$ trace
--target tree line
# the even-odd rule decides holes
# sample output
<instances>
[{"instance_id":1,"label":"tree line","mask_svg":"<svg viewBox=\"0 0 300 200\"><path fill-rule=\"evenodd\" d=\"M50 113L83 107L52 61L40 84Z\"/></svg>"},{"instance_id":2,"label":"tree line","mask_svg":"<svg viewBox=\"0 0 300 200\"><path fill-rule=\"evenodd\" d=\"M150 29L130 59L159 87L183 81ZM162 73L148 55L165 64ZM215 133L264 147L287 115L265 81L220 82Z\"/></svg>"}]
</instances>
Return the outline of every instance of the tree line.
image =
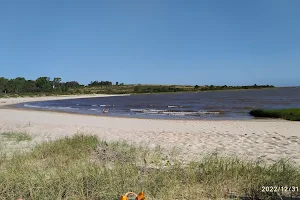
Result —
<instances>
[{"instance_id":1,"label":"tree line","mask_svg":"<svg viewBox=\"0 0 300 200\"><path fill-rule=\"evenodd\" d=\"M74 88L82 86L76 81L62 82L61 81L62 79L58 77L53 78L52 80L48 77L40 77L35 80L27 80L23 77L19 77L12 79L8 79L4 77L0 77L0 93L25 93L46 92L64 92L68 91L69 88Z\"/></svg>"},{"instance_id":2,"label":"tree line","mask_svg":"<svg viewBox=\"0 0 300 200\"><path fill-rule=\"evenodd\" d=\"M167 86L154 86L140 85L134 86L134 93L151 93L170 92L179 92L198 91L204 91L223 90L228 90L247 89L254 89L271 88L275 86L271 85L259 85L253 84L255 85L243 86L226 86L228 85L220 86L210 85L209 87L208 85L202 86L196 85L193 87L187 87Z\"/></svg>"},{"instance_id":3,"label":"tree line","mask_svg":"<svg viewBox=\"0 0 300 200\"><path fill-rule=\"evenodd\" d=\"M194 89L205 91L208 90L223 90L240 89L252 89L269 88L274 88L274 86L272 85L261 85L253 84L255 85L241 86L229 86L225 85L221 86L209 85L211 86L207 85L203 86L205 87L201 87L197 85L195 85Z\"/></svg>"},{"instance_id":4,"label":"tree line","mask_svg":"<svg viewBox=\"0 0 300 200\"><path fill-rule=\"evenodd\" d=\"M40 77L35 80L27 80L23 77L19 77L11 79L8 79L4 77L0 77L0 94L46 94L51 93L60 94L95 93L108 93L113 94L136 93L149 93L172 92L183 92L196 91L219 90L244 89L251 89L270 88L275 86L269 85L256 85L256 84L249 86L226 86L228 85L220 86L209 85L201 86L196 85L194 86L169 86L139 85L125 85L122 83L117 82L114 84L110 81L91 81L88 85L84 85L80 84L76 81L63 82L61 78L55 76L52 80L50 77Z\"/></svg>"},{"instance_id":5,"label":"tree line","mask_svg":"<svg viewBox=\"0 0 300 200\"><path fill-rule=\"evenodd\" d=\"M109 86L113 85L112 82L108 81L93 81L89 84L87 85L90 86Z\"/></svg>"},{"instance_id":6,"label":"tree line","mask_svg":"<svg viewBox=\"0 0 300 200\"><path fill-rule=\"evenodd\" d=\"M85 91L80 91L80 88L88 87L107 86L111 86L114 84L110 81L91 81L90 84L86 85L80 84L76 81L72 81L62 82L62 79L59 77L55 77L52 79L49 77L40 77L35 80L28 80L23 77L19 77L10 79L4 77L0 77L0 94L3 93L10 94L33 93L68 93L69 91L73 91L73 93L81 93ZM124 85L124 83L120 83L116 82L115 85L120 85L120 86Z\"/></svg>"}]
</instances>

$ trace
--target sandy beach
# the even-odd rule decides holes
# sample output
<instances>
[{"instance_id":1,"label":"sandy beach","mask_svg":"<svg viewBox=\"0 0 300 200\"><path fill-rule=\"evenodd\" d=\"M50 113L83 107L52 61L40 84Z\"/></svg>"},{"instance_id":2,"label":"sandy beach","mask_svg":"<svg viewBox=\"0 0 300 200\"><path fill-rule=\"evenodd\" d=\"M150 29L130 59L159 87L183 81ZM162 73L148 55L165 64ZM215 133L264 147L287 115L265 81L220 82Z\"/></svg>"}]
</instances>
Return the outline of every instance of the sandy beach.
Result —
<instances>
[{"instance_id":1,"label":"sandy beach","mask_svg":"<svg viewBox=\"0 0 300 200\"><path fill-rule=\"evenodd\" d=\"M179 157L184 160L194 160L208 153L217 153L223 155L235 155L247 159L264 159L272 161L281 158L288 158L296 162L300 163L300 123L281 120L216 121L200 120L164 120L104 117L32 110L23 110L4 107L8 105L25 102L76 98L105 97L110 95L85 95L83 96L71 96L41 97L33 98L29 97L23 98L6 98L0 99L0 132L15 131L26 132L33 135L35 139L29 144L33 146L41 141L50 140L72 135L78 133L93 134L106 141L124 141L135 144L148 146L152 148L159 147L170 150L175 149L178 153Z\"/></svg>"}]
</instances>

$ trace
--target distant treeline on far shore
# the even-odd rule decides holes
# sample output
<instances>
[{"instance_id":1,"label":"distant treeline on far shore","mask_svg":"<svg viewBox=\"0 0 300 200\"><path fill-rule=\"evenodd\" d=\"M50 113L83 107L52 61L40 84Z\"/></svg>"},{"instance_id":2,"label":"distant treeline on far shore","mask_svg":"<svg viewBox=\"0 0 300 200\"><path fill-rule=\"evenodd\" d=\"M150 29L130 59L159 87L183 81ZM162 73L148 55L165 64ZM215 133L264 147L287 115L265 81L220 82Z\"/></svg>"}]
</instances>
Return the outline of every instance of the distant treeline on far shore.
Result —
<instances>
[{"instance_id":1,"label":"distant treeline on far shore","mask_svg":"<svg viewBox=\"0 0 300 200\"><path fill-rule=\"evenodd\" d=\"M246 86L229 86L225 85L221 86L209 85L202 86L194 85L196 86L174 85L150 85L132 84L126 85L126 84L117 82L113 84L111 81L93 81L87 85L83 85L75 81L63 82L61 78L56 77L52 79L48 77L40 77L35 80L27 80L23 77L19 77L12 79L8 79L0 76L0 95L3 96L8 95L10 96L15 94L19 96L20 95L44 95L67 94L119 94L142 93L149 93L172 92L191 92L200 91L223 90L246 89L252 89L271 88L275 86L271 85L255 85L257 84Z\"/></svg>"}]
</instances>

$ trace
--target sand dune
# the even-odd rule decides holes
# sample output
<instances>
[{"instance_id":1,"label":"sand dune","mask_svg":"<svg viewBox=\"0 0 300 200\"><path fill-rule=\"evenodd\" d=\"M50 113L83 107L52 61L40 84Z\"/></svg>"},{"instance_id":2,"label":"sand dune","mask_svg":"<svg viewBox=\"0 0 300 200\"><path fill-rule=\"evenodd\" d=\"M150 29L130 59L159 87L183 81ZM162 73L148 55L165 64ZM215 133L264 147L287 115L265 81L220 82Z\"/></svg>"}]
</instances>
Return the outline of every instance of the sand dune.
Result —
<instances>
[{"instance_id":1,"label":"sand dune","mask_svg":"<svg viewBox=\"0 0 300 200\"><path fill-rule=\"evenodd\" d=\"M159 146L166 149L175 149L178 153L179 157L184 160L193 160L198 158L207 153L216 153L228 155L236 155L244 158L255 159L263 158L271 161L280 158L289 158L293 161L300 163L300 123L281 120L259 120L239 121L177 120L163 120L103 117L63 113L28 110L18 110L5 107L0 110L0 132L11 131L20 131L29 133L35 135L34 143L50 139L54 139L79 133L85 133L97 135L104 140L113 141L118 141L122 140L136 144L143 144L153 148ZM74 98L74 96L67 97L16 98L0 99L0 106L23 102L42 100ZM79 98L96 97L95 96L75 96L75 98ZM107 95L97 95L98 98Z\"/></svg>"}]
</instances>

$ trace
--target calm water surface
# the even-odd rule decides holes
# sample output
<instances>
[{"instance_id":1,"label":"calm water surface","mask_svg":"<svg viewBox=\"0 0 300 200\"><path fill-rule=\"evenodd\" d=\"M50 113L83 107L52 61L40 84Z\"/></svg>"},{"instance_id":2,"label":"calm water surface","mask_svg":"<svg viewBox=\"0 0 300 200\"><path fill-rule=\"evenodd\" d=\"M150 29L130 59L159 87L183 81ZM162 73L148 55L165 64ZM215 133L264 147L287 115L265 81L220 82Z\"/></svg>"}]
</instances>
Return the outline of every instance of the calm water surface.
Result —
<instances>
[{"instance_id":1,"label":"calm water surface","mask_svg":"<svg viewBox=\"0 0 300 200\"><path fill-rule=\"evenodd\" d=\"M300 88L278 88L276 89L250 90L230 91L203 92L197 93L154 94L122 96L118 97L92 98L67 100L61 100L38 102L25 103L17 105L17 107L35 108L49 110L56 110L75 113L91 114L115 116L121 116L143 118L156 118L179 119L252 119L252 117L248 114L250 110L257 108L271 109L300 107ZM103 113L103 108L108 108L110 113Z\"/></svg>"}]
</instances>

